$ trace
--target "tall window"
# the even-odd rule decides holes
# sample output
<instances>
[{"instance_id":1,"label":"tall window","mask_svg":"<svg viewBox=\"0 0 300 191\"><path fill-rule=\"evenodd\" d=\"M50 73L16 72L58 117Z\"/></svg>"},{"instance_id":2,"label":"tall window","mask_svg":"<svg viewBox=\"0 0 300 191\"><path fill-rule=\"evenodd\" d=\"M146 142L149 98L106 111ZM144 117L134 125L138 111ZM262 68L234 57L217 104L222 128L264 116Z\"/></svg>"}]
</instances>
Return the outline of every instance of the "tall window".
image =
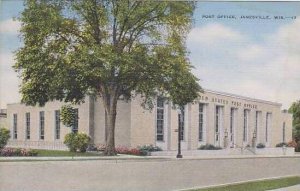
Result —
<instances>
[{"instance_id":1,"label":"tall window","mask_svg":"<svg viewBox=\"0 0 300 191\"><path fill-rule=\"evenodd\" d=\"M199 105L199 141L203 141L203 137L204 123L204 105L205 104L201 103Z\"/></svg>"},{"instance_id":2,"label":"tall window","mask_svg":"<svg viewBox=\"0 0 300 191\"><path fill-rule=\"evenodd\" d=\"M250 110L245 109L244 112L244 118L243 133L243 141L246 142L247 142L248 138L247 139L248 125L249 111Z\"/></svg>"},{"instance_id":3,"label":"tall window","mask_svg":"<svg viewBox=\"0 0 300 191\"><path fill-rule=\"evenodd\" d=\"M234 116L235 109L233 108L231 108L230 113L230 141L233 142L234 140L234 119L235 121Z\"/></svg>"},{"instance_id":4,"label":"tall window","mask_svg":"<svg viewBox=\"0 0 300 191\"><path fill-rule=\"evenodd\" d=\"M74 124L72 128L72 132L74 133L77 133L78 131L78 109L74 109L75 111L75 117L74 121L75 119Z\"/></svg>"},{"instance_id":5,"label":"tall window","mask_svg":"<svg viewBox=\"0 0 300 191\"><path fill-rule=\"evenodd\" d=\"M30 113L26 113L25 115L26 119L26 139L30 139Z\"/></svg>"},{"instance_id":6,"label":"tall window","mask_svg":"<svg viewBox=\"0 0 300 191\"><path fill-rule=\"evenodd\" d=\"M159 141L164 141L164 99L160 97L157 100L157 115L156 132L156 140Z\"/></svg>"},{"instance_id":7,"label":"tall window","mask_svg":"<svg viewBox=\"0 0 300 191\"><path fill-rule=\"evenodd\" d=\"M40 139L43 140L44 140L45 126L45 120L44 111L40 111Z\"/></svg>"},{"instance_id":8,"label":"tall window","mask_svg":"<svg viewBox=\"0 0 300 191\"><path fill-rule=\"evenodd\" d=\"M268 141L269 136L268 138L269 134L268 136L269 132L269 128L270 124L271 113L266 113L266 121L265 136L265 141L268 142L269 140Z\"/></svg>"},{"instance_id":9,"label":"tall window","mask_svg":"<svg viewBox=\"0 0 300 191\"><path fill-rule=\"evenodd\" d=\"M284 141L281 141L285 143L286 140L285 139L285 127L286 123L284 121L283 123L283 127L282 131L283 129L282 136L283 134L282 140Z\"/></svg>"},{"instance_id":10,"label":"tall window","mask_svg":"<svg viewBox=\"0 0 300 191\"><path fill-rule=\"evenodd\" d=\"M256 136L258 133L258 121L259 115L259 111L256 111L255 122L255 130Z\"/></svg>"},{"instance_id":11,"label":"tall window","mask_svg":"<svg viewBox=\"0 0 300 191\"><path fill-rule=\"evenodd\" d=\"M17 139L17 114L13 114L13 139Z\"/></svg>"},{"instance_id":12,"label":"tall window","mask_svg":"<svg viewBox=\"0 0 300 191\"><path fill-rule=\"evenodd\" d=\"M221 116L220 112L221 108L220 106L216 106L215 121L215 140L218 141L219 141L219 137L220 135L219 136L220 130L220 120Z\"/></svg>"},{"instance_id":13,"label":"tall window","mask_svg":"<svg viewBox=\"0 0 300 191\"><path fill-rule=\"evenodd\" d=\"M55 139L60 139L60 111L59 110L55 110Z\"/></svg>"},{"instance_id":14,"label":"tall window","mask_svg":"<svg viewBox=\"0 0 300 191\"><path fill-rule=\"evenodd\" d=\"M178 118L179 126L181 131L180 132L180 140L184 140L184 123L185 119L184 115L185 111L183 107L182 113L178 114ZM181 116L182 114L182 118Z\"/></svg>"}]
</instances>

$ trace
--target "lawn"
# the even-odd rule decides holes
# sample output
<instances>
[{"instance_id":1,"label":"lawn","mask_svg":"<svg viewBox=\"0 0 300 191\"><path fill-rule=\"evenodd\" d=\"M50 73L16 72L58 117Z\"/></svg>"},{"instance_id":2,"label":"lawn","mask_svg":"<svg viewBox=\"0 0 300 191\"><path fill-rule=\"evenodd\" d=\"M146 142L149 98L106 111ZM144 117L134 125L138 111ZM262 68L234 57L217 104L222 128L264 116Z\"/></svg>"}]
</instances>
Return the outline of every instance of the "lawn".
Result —
<instances>
[{"instance_id":1,"label":"lawn","mask_svg":"<svg viewBox=\"0 0 300 191\"><path fill-rule=\"evenodd\" d=\"M272 189L276 189L286 187L295 185L300 184L300 177L290 177L286 178L277 179L258 181L245 183L230 185L217 187L201 189L191 190L189 191L263 191Z\"/></svg>"},{"instance_id":2,"label":"lawn","mask_svg":"<svg viewBox=\"0 0 300 191\"><path fill-rule=\"evenodd\" d=\"M76 152L77 153L68 151L52 150L45 150L33 149L38 152L38 155L36 156L49 157L56 157L73 156L101 156L102 154L103 153L88 152L84 153Z\"/></svg>"}]
</instances>

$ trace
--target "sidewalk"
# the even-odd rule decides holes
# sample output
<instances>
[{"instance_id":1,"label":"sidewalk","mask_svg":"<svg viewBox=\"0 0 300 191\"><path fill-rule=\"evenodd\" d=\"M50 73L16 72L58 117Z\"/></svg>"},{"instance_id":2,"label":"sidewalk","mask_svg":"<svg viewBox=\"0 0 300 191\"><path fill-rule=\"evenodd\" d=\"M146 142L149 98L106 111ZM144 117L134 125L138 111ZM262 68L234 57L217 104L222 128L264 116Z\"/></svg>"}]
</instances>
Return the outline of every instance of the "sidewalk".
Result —
<instances>
[{"instance_id":1,"label":"sidewalk","mask_svg":"<svg viewBox=\"0 0 300 191\"><path fill-rule=\"evenodd\" d=\"M176 155L172 156L140 156L130 155L120 154L116 156L64 156L66 157L59 156L47 157L41 156L29 157L31 156L25 157L0 157L0 162L4 162L25 161L71 161L92 160L116 160L131 161L129 160L135 161L140 160L138 161L161 160L200 160L221 159L246 159L261 158L259 159L266 158L300 158L300 155L295 155L291 156L285 155L211 155L185 156L184 155L182 159L176 159Z\"/></svg>"},{"instance_id":2,"label":"sidewalk","mask_svg":"<svg viewBox=\"0 0 300 191\"><path fill-rule=\"evenodd\" d=\"M270 190L268 191L300 191L300 184L299 184L297 185L296 185L289 187L282 188L278 189Z\"/></svg>"}]
</instances>

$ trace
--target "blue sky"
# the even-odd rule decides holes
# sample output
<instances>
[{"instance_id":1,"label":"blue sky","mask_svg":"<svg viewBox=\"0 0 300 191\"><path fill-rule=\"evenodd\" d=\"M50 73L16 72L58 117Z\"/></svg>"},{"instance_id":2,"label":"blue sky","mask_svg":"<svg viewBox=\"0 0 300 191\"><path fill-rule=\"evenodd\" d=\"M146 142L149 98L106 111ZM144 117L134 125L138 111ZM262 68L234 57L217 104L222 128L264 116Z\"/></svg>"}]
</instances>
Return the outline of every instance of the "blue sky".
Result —
<instances>
[{"instance_id":1,"label":"blue sky","mask_svg":"<svg viewBox=\"0 0 300 191\"><path fill-rule=\"evenodd\" d=\"M300 2L198 2L194 17L195 22L187 40L187 46L190 53L190 59L195 68L193 71L200 80L200 85L204 88L258 98L283 103L283 108L288 108L292 102L300 99L300 32ZM19 12L23 10L23 2L20 0L0 0L0 108L5 108L7 103L19 102L18 85L20 81L11 67L14 63L13 56L13 52L22 45L17 32L21 24L12 20L12 18L17 16ZM240 19L241 16L269 16L271 19ZM275 20L273 16L282 16L286 17L299 16L295 19L289 19ZM225 19L215 18L221 15L234 15L237 19ZM214 18L206 19L202 15L214 15Z\"/></svg>"}]
</instances>

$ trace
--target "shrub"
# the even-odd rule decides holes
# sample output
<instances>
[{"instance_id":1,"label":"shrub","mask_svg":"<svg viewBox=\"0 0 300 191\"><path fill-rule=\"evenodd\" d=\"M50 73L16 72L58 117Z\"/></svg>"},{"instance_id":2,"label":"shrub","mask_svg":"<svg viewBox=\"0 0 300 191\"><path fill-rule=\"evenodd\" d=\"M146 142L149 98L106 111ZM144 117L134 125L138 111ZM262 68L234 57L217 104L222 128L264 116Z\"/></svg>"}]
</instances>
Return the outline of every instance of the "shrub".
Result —
<instances>
[{"instance_id":1,"label":"shrub","mask_svg":"<svg viewBox=\"0 0 300 191\"><path fill-rule=\"evenodd\" d=\"M3 148L0 152L0 156L4 156L6 157L13 156L37 156L38 152L35 150L30 149L16 148Z\"/></svg>"},{"instance_id":2,"label":"shrub","mask_svg":"<svg viewBox=\"0 0 300 191\"><path fill-rule=\"evenodd\" d=\"M100 144L96 145L97 152L98 151L104 151L106 147L106 145L104 144Z\"/></svg>"},{"instance_id":3,"label":"shrub","mask_svg":"<svg viewBox=\"0 0 300 191\"><path fill-rule=\"evenodd\" d=\"M115 151L119 154L129 154L130 153L130 149L124 146L117 146L115 149Z\"/></svg>"},{"instance_id":4,"label":"shrub","mask_svg":"<svg viewBox=\"0 0 300 191\"><path fill-rule=\"evenodd\" d=\"M288 146L288 144L284 142L282 142L277 144L276 143L276 147L281 147Z\"/></svg>"},{"instance_id":5,"label":"shrub","mask_svg":"<svg viewBox=\"0 0 300 191\"><path fill-rule=\"evenodd\" d=\"M4 128L0 128L0 149L4 148L5 147L7 143L9 138L10 138L10 131L8 129Z\"/></svg>"},{"instance_id":6,"label":"shrub","mask_svg":"<svg viewBox=\"0 0 300 191\"><path fill-rule=\"evenodd\" d=\"M124 146L117 146L115 149L116 153L119 154L125 154L134 155L143 156L148 155L149 152L162 151L162 149L160 147L151 145L145 145L135 148L131 148ZM106 144L98 144L91 147L90 150L96 150L92 147L95 147L97 151L104 151L106 146L104 145Z\"/></svg>"},{"instance_id":7,"label":"shrub","mask_svg":"<svg viewBox=\"0 0 300 191\"><path fill-rule=\"evenodd\" d=\"M300 141L296 142L294 139L293 141L291 141L287 144L289 148L290 147L294 147L295 148L295 152L300 152Z\"/></svg>"},{"instance_id":8,"label":"shrub","mask_svg":"<svg viewBox=\"0 0 300 191\"><path fill-rule=\"evenodd\" d=\"M292 147L296 148L297 146L297 142L295 140L291 140L293 141L288 142L287 146L288 144L288 147Z\"/></svg>"},{"instance_id":9,"label":"shrub","mask_svg":"<svg viewBox=\"0 0 300 191\"><path fill-rule=\"evenodd\" d=\"M115 148L115 151L119 154L124 154L135 155L139 155L137 156L143 155L139 149L140 148L130 148L123 146L119 146Z\"/></svg>"},{"instance_id":10,"label":"shrub","mask_svg":"<svg viewBox=\"0 0 300 191\"><path fill-rule=\"evenodd\" d=\"M95 144L89 144L87 148L87 151L97 151L97 148Z\"/></svg>"},{"instance_id":11,"label":"shrub","mask_svg":"<svg viewBox=\"0 0 300 191\"><path fill-rule=\"evenodd\" d=\"M67 135L66 133L64 140L64 144L68 147L71 152L76 152L75 139L76 134L74 133L68 133Z\"/></svg>"},{"instance_id":12,"label":"shrub","mask_svg":"<svg viewBox=\"0 0 300 191\"><path fill-rule=\"evenodd\" d=\"M202 145L197 149L200 150L219 150L223 148L216 146L215 146L211 144L205 144L207 145Z\"/></svg>"},{"instance_id":13,"label":"shrub","mask_svg":"<svg viewBox=\"0 0 300 191\"><path fill-rule=\"evenodd\" d=\"M65 137L64 142L71 152L86 152L87 149L89 145L91 139L90 138L87 134L79 132L80 133L72 133L74 132L67 134Z\"/></svg>"},{"instance_id":14,"label":"shrub","mask_svg":"<svg viewBox=\"0 0 300 191\"><path fill-rule=\"evenodd\" d=\"M131 148L133 149L129 149L129 153L127 154L136 155L141 155L141 154L140 150L136 148Z\"/></svg>"},{"instance_id":15,"label":"shrub","mask_svg":"<svg viewBox=\"0 0 300 191\"><path fill-rule=\"evenodd\" d=\"M261 143L258 143L256 147L257 148L265 148L265 144Z\"/></svg>"},{"instance_id":16,"label":"shrub","mask_svg":"<svg viewBox=\"0 0 300 191\"><path fill-rule=\"evenodd\" d=\"M22 152L21 148L18 148L14 150L14 155L17 156L23 156L21 155L25 152Z\"/></svg>"},{"instance_id":17,"label":"shrub","mask_svg":"<svg viewBox=\"0 0 300 191\"><path fill-rule=\"evenodd\" d=\"M14 149L12 148L5 148L1 149L0 155L3 156L13 156L14 154Z\"/></svg>"},{"instance_id":18,"label":"shrub","mask_svg":"<svg viewBox=\"0 0 300 191\"><path fill-rule=\"evenodd\" d=\"M141 155L148 155L149 152L163 151L162 150L160 147L151 145L144 145L139 147L138 146L139 152L140 150Z\"/></svg>"}]
</instances>

